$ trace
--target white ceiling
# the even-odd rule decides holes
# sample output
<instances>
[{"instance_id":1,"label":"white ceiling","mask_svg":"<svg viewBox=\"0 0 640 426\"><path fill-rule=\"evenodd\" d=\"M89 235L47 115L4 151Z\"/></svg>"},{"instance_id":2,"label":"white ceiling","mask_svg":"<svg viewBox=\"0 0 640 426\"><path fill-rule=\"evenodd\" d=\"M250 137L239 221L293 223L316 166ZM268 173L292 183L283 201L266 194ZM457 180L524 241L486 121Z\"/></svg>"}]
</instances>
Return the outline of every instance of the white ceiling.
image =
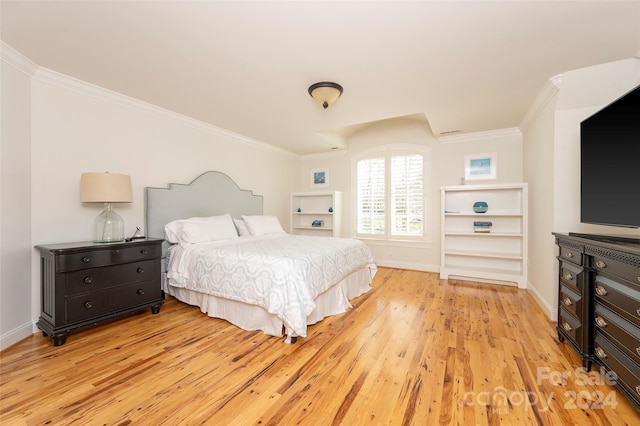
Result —
<instances>
[{"instance_id":1,"label":"white ceiling","mask_svg":"<svg viewBox=\"0 0 640 426\"><path fill-rule=\"evenodd\" d=\"M633 57L640 52L640 1L491 1L383 1L253 1L1 1L1 39L41 66L165 108L257 140L301 154L324 152L334 147L345 147L346 136L373 122L407 116L427 121L436 136L458 131L462 134L518 127L538 93L553 76L574 69ZM343 96L326 110L310 98L306 88L317 81L338 81L344 88Z\"/></svg>"}]
</instances>

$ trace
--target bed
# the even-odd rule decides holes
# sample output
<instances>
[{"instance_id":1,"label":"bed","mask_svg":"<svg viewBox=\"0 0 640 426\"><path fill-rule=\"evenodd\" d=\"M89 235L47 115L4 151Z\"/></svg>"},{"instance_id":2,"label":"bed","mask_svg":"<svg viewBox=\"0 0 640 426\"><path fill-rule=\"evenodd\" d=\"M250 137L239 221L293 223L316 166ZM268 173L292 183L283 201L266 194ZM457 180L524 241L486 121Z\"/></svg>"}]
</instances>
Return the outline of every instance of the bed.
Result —
<instances>
[{"instance_id":1,"label":"bed","mask_svg":"<svg viewBox=\"0 0 640 426\"><path fill-rule=\"evenodd\" d=\"M292 343L299 337L307 337L307 327L328 316L343 313L352 306L350 300L367 292L377 269L371 252L361 241L349 238L311 237L286 234L275 217L263 215L263 198L241 188L229 177L221 172L210 171L201 175L189 184L171 184L165 188L145 187L146 230L149 237L164 238L162 286L164 292L187 304L197 306L209 316L225 320L245 330L260 330L269 335L285 338L285 342Z\"/></svg>"}]
</instances>

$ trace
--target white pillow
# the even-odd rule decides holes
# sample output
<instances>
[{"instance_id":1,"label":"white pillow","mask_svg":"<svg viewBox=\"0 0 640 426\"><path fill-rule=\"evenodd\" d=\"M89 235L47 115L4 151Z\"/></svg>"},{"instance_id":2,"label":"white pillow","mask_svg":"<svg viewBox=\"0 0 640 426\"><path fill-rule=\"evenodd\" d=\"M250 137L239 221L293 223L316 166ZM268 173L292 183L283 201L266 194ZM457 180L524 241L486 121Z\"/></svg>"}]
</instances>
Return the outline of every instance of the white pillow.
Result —
<instances>
[{"instance_id":1,"label":"white pillow","mask_svg":"<svg viewBox=\"0 0 640 426\"><path fill-rule=\"evenodd\" d=\"M260 215L256 216L243 216L242 217L244 221L247 228L251 234L256 236L272 234L277 233L285 233L281 226L276 216L264 216Z\"/></svg>"},{"instance_id":2,"label":"white pillow","mask_svg":"<svg viewBox=\"0 0 640 426\"><path fill-rule=\"evenodd\" d=\"M233 219L235 225L239 236L245 236L250 235L250 233L248 229L244 220L238 219Z\"/></svg>"},{"instance_id":3,"label":"white pillow","mask_svg":"<svg viewBox=\"0 0 640 426\"><path fill-rule=\"evenodd\" d=\"M174 243L178 243L184 247L191 244L216 241L239 237L232 219L228 213L224 215L205 217L196 217L183 220L173 221L165 226L165 232L167 241Z\"/></svg>"},{"instance_id":4,"label":"white pillow","mask_svg":"<svg viewBox=\"0 0 640 426\"><path fill-rule=\"evenodd\" d=\"M183 228L184 224L190 221L204 221L208 218L204 217L193 217L188 219L175 220L165 225L165 238L169 243L174 244L179 243L179 237L182 233Z\"/></svg>"}]
</instances>

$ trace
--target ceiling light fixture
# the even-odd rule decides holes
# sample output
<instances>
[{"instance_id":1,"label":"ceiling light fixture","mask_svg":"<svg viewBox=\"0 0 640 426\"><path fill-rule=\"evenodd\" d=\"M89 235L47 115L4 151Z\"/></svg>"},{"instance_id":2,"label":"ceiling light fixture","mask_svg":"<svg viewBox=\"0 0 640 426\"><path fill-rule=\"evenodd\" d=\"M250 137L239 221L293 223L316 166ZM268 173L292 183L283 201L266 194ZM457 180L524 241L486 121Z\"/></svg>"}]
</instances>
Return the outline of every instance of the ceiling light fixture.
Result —
<instances>
[{"instance_id":1,"label":"ceiling light fixture","mask_svg":"<svg viewBox=\"0 0 640 426\"><path fill-rule=\"evenodd\" d=\"M339 98L343 91L343 87L337 83L331 82L319 82L314 84L309 87L308 91L311 97L317 101L322 104L325 109Z\"/></svg>"}]
</instances>

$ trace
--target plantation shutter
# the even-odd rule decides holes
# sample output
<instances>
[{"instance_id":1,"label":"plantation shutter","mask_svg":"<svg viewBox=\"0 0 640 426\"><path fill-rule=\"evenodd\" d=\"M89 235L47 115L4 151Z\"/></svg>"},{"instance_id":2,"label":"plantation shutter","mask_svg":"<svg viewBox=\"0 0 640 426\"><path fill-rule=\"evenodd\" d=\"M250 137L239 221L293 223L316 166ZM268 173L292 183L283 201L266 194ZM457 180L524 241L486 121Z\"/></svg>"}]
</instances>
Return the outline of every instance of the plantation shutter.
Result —
<instances>
[{"instance_id":1,"label":"plantation shutter","mask_svg":"<svg viewBox=\"0 0 640 426\"><path fill-rule=\"evenodd\" d=\"M391 156L391 186L390 190L391 202L391 217L390 234L396 236L421 236L423 232L423 210L424 206L423 191L423 155Z\"/></svg>"},{"instance_id":2,"label":"plantation shutter","mask_svg":"<svg viewBox=\"0 0 640 426\"><path fill-rule=\"evenodd\" d=\"M361 160L357 163L357 233L362 234L372 234L379 235L385 233L385 159L383 158L372 158Z\"/></svg>"}]
</instances>

